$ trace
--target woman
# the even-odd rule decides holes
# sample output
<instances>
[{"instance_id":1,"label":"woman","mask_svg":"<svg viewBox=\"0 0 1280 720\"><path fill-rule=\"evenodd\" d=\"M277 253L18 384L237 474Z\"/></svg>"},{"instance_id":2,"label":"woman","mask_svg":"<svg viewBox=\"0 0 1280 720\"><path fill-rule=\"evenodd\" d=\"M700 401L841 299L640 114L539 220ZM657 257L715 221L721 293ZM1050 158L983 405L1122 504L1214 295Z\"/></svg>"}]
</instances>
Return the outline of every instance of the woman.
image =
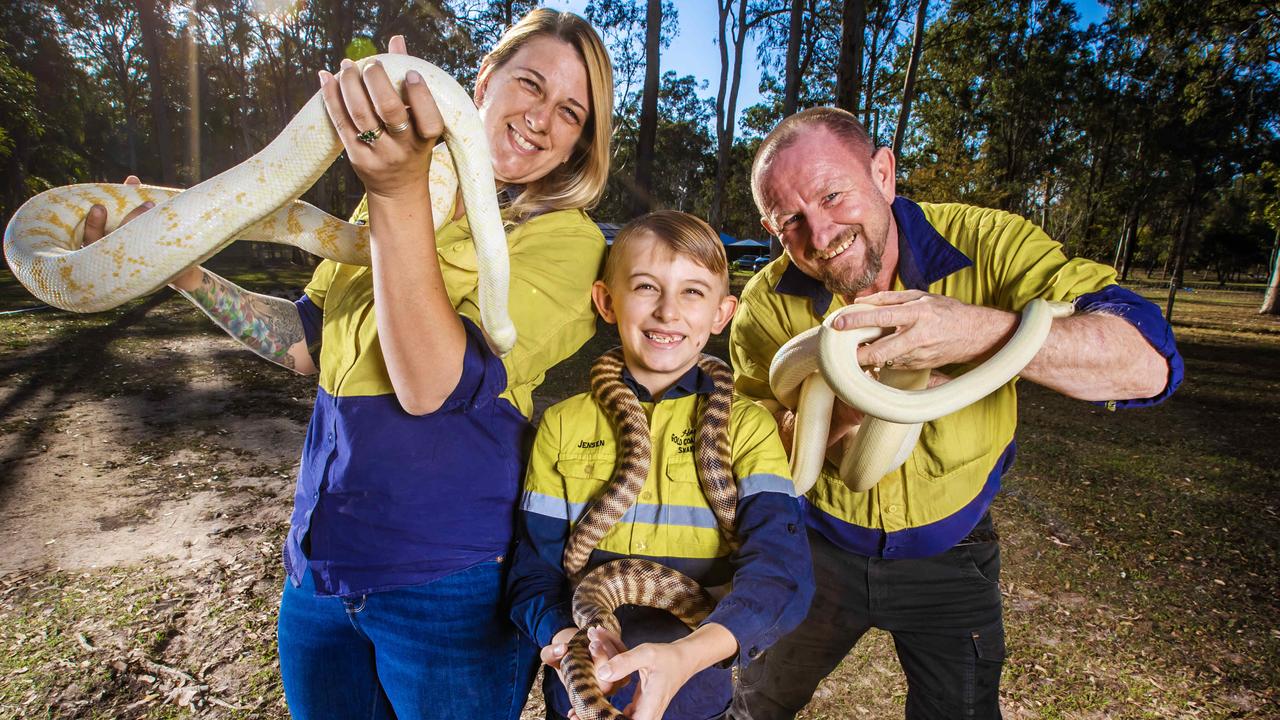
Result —
<instances>
[{"instance_id":1,"label":"woman","mask_svg":"<svg viewBox=\"0 0 1280 720\"><path fill-rule=\"evenodd\" d=\"M547 369L573 353L595 330L588 295L604 253L604 238L583 211L598 201L607 176L613 86L608 55L595 31L578 16L538 8L510 29L481 64L474 95L486 129L508 226L511 267L510 311L520 339L503 360L490 352L478 323L476 255L462 214L434 232L426 177L432 148L441 131L439 115L422 79L412 72L399 96L378 64L361 71L346 61L338 75L319 73L326 106L366 191L372 267L322 262L298 304L247 292L201 268L191 268L172 284L254 352L303 374L319 373L319 391L305 443L285 557L287 573L278 626L281 669L289 709L295 717L505 718L518 716L537 665L534 648L520 642L500 603L504 558L509 548L533 391ZM96 237L106 212L94 207L90 220ZM403 52L403 39L396 38L391 50Z\"/></svg>"}]
</instances>

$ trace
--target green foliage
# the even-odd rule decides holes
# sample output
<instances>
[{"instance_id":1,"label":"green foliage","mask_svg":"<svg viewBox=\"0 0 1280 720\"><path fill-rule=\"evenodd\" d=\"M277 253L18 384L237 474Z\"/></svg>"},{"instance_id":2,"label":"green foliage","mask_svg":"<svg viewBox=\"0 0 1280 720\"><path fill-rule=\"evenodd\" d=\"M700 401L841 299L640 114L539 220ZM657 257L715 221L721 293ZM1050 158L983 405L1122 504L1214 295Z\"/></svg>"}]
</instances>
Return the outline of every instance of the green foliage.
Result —
<instances>
[{"instance_id":1,"label":"green foliage","mask_svg":"<svg viewBox=\"0 0 1280 720\"><path fill-rule=\"evenodd\" d=\"M911 120L899 163L899 192L921 200L973 202L1029 215L1074 253L1110 261L1131 224L1136 230L1135 262L1150 265L1175 259L1181 217L1189 218L1185 254L1210 267L1245 267L1275 242L1243 227L1280 225L1280 141L1280 16L1264 5L1146 0L1106 4L1107 18L1085 29L1069 0L956 0L930 4ZM13 0L0 8L0 220L38 189L87 179L116 180L131 172L153 182L175 171L160 164L167 154L184 183L225 170L263 147L315 90L315 69L383 50L391 34L406 34L409 49L470 83L482 57L508 25L537 4L534 0L389 0L377 3L217 0L188 4L157 0L156 62L150 61L137 4L129 0ZM658 204L708 215L715 193L716 159L714 93L663 60L653 194ZM750 195L749 170L755 145L781 118L791 0L750 0L745 15L761 74L762 102L743 110L728 159L720 226L736 236L761 236ZM595 215L623 221L630 212L639 101L644 69L645 3L637 0L590 0L584 10L608 44L615 66L614 167L606 198ZM861 96L862 116L880 143L889 143L898 114L916 0L867 0ZM800 107L833 102L842 1L804 0L801 20ZM340 215L354 205L362 187L341 161L318 182L306 199ZM679 30L676 3L666 0L660 46L666 48ZM187 150L191 123L198 124L199 156ZM1248 204L1229 199L1247 190Z\"/></svg>"}]
</instances>

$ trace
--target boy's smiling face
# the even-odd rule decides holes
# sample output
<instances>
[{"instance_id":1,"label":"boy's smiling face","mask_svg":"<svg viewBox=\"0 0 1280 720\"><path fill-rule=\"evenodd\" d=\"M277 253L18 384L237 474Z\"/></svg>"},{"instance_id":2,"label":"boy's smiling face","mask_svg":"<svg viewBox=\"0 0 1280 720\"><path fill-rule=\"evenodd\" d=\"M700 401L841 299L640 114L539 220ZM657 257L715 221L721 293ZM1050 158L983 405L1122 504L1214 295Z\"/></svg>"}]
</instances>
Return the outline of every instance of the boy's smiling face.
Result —
<instances>
[{"instance_id":1,"label":"boy's smiling face","mask_svg":"<svg viewBox=\"0 0 1280 720\"><path fill-rule=\"evenodd\" d=\"M648 231L616 249L624 254L615 260L611 276L595 283L592 294L596 307L605 320L618 326L627 367L638 382L646 387L654 398L658 398L696 363L711 334L722 332L736 309L737 299L727 294L724 280L689 256L674 251Z\"/></svg>"}]
</instances>

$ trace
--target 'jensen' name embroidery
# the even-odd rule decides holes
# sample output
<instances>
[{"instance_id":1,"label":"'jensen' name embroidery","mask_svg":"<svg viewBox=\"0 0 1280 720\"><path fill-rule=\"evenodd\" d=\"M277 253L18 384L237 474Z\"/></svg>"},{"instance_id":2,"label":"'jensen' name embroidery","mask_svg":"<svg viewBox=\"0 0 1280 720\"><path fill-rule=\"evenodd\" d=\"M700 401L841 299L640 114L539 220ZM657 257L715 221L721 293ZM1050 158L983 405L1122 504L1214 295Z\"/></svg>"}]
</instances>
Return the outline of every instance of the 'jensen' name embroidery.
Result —
<instances>
[{"instance_id":1,"label":"'jensen' name embroidery","mask_svg":"<svg viewBox=\"0 0 1280 720\"><path fill-rule=\"evenodd\" d=\"M587 449L601 447L605 445L605 441L603 439L589 442L585 441L580 441L577 448Z\"/></svg>"}]
</instances>

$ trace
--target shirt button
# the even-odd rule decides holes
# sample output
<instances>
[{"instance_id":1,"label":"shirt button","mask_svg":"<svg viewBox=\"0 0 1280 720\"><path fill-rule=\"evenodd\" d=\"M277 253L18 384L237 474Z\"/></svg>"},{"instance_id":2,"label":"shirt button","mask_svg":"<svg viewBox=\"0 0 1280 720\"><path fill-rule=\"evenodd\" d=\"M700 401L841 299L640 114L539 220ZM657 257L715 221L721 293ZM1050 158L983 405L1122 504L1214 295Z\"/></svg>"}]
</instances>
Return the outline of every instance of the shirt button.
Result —
<instances>
[{"instance_id":1,"label":"shirt button","mask_svg":"<svg viewBox=\"0 0 1280 720\"><path fill-rule=\"evenodd\" d=\"M636 543L636 549L642 551L646 549L647 545L643 542L638 542L640 543Z\"/></svg>"},{"instance_id":2,"label":"shirt button","mask_svg":"<svg viewBox=\"0 0 1280 720\"><path fill-rule=\"evenodd\" d=\"M653 500L653 493L646 491L641 494L641 498L644 500Z\"/></svg>"},{"instance_id":3,"label":"shirt button","mask_svg":"<svg viewBox=\"0 0 1280 720\"><path fill-rule=\"evenodd\" d=\"M892 504L887 507L887 511L892 514L898 514L901 509L899 505L895 504Z\"/></svg>"}]
</instances>

